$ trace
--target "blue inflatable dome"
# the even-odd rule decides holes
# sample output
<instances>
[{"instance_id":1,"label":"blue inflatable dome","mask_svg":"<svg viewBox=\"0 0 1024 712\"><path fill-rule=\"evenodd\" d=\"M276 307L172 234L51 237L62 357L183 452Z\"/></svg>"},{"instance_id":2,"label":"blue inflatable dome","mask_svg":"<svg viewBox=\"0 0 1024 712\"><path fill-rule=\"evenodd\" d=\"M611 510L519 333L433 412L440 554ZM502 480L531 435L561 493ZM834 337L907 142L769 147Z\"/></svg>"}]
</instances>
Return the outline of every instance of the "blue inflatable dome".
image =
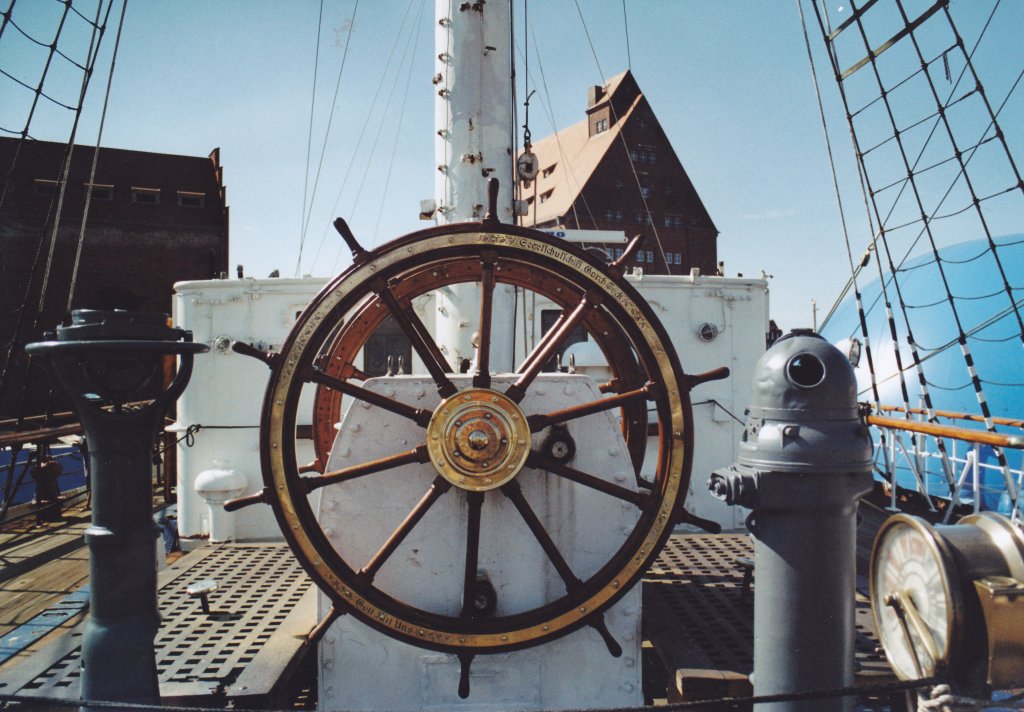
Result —
<instances>
[{"instance_id":1,"label":"blue inflatable dome","mask_svg":"<svg viewBox=\"0 0 1024 712\"><path fill-rule=\"evenodd\" d=\"M995 239L997 253L1013 295L1011 302L987 239L965 242L942 249L939 254L952 306L937 262L931 253L906 262L895 274L905 307L905 319L891 274L886 274L886 293L892 306L898 332L899 350L911 408L924 408L918 377L907 341L907 321L913 334L934 409L981 415L981 410L958 338L961 326L993 417L1024 419L1024 356L1018 312L1024 312L1024 234ZM880 404L903 406L901 381L879 280L867 281L866 274L878 271L874 264L862 271L861 291ZM984 509L1007 509L1005 477L991 448L983 445L979 453L982 463L980 501ZM855 338L863 342L855 298L851 293L820 330L823 336L835 344ZM939 459L927 458L929 494L949 497L949 492ZM867 357L864 353L857 368L859 399L874 402ZM1021 451L1005 450L1016 489L1020 488ZM898 473L898 484L916 490L914 476L905 466ZM984 430L984 423L941 419L941 423ZM1021 428L997 426L997 431L1021 436ZM964 442L955 444L960 458L967 453ZM974 496L969 477L963 496ZM953 465L958 477L965 465ZM950 451L955 445L947 440Z\"/></svg>"}]
</instances>

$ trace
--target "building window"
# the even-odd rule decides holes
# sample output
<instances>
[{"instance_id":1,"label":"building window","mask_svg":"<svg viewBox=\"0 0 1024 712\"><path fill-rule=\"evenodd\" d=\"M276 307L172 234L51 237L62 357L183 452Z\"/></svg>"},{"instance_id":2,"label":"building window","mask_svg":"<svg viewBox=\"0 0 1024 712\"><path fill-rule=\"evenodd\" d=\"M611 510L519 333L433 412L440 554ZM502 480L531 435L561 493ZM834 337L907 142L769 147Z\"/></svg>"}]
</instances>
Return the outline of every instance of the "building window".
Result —
<instances>
[{"instance_id":1,"label":"building window","mask_svg":"<svg viewBox=\"0 0 1024 712\"><path fill-rule=\"evenodd\" d=\"M638 147L629 151L629 155L632 161L635 163L647 165L652 165L656 163L656 154L653 148L647 147Z\"/></svg>"},{"instance_id":2,"label":"building window","mask_svg":"<svg viewBox=\"0 0 1024 712\"><path fill-rule=\"evenodd\" d=\"M160 189L154 188L148 188L132 187L131 194L133 203L141 203L155 205L160 203Z\"/></svg>"},{"instance_id":3,"label":"building window","mask_svg":"<svg viewBox=\"0 0 1024 712\"><path fill-rule=\"evenodd\" d=\"M91 201L100 202L111 202L113 199L113 190L114 186L109 184L96 184L84 183L84 191Z\"/></svg>"},{"instance_id":4,"label":"building window","mask_svg":"<svg viewBox=\"0 0 1024 712\"><path fill-rule=\"evenodd\" d=\"M682 264L682 257L681 253L675 253L674 258L674 262L677 266Z\"/></svg>"},{"instance_id":5,"label":"building window","mask_svg":"<svg viewBox=\"0 0 1024 712\"><path fill-rule=\"evenodd\" d=\"M552 164L546 168L542 172L542 178L546 178L552 175L555 170L557 164Z\"/></svg>"},{"instance_id":6,"label":"building window","mask_svg":"<svg viewBox=\"0 0 1024 712\"><path fill-rule=\"evenodd\" d=\"M608 130L609 126L608 118L603 118L595 121L595 133L601 133Z\"/></svg>"},{"instance_id":7,"label":"building window","mask_svg":"<svg viewBox=\"0 0 1024 712\"><path fill-rule=\"evenodd\" d=\"M640 249L637 254L636 260L639 264L645 262L645 258L644 251Z\"/></svg>"},{"instance_id":8,"label":"building window","mask_svg":"<svg viewBox=\"0 0 1024 712\"><path fill-rule=\"evenodd\" d=\"M547 201L552 195L554 189L550 189L540 195L540 202L543 203Z\"/></svg>"},{"instance_id":9,"label":"building window","mask_svg":"<svg viewBox=\"0 0 1024 712\"><path fill-rule=\"evenodd\" d=\"M615 248L615 257L618 258L622 256L623 250L620 248Z\"/></svg>"},{"instance_id":10,"label":"building window","mask_svg":"<svg viewBox=\"0 0 1024 712\"><path fill-rule=\"evenodd\" d=\"M642 185L641 190L642 196L645 198L650 198L652 189L649 185Z\"/></svg>"},{"instance_id":11,"label":"building window","mask_svg":"<svg viewBox=\"0 0 1024 712\"><path fill-rule=\"evenodd\" d=\"M606 209L604 212L604 220L607 222L612 222L614 218L614 212L610 209Z\"/></svg>"},{"instance_id":12,"label":"building window","mask_svg":"<svg viewBox=\"0 0 1024 712\"><path fill-rule=\"evenodd\" d=\"M647 261L649 263L654 263L654 254L652 250L648 250L646 251Z\"/></svg>"},{"instance_id":13,"label":"building window","mask_svg":"<svg viewBox=\"0 0 1024 712\"><path fill-rule=\"evenodd\" d=\"M177 196L178 206L182 207L199 208L205 207L205 193L184 191L178 191Z\"/></svg>"},{"instance_id":14,"label":"building window","mask_svg":"<svg viewBox=\"0 0 1024 712\"><path fill-rule=\"evenodd\" d=\"M57 181L41 179L34 179L33 184L33 194L40 196L55 196L57 193Z\"/></svg>"}]
</instances>

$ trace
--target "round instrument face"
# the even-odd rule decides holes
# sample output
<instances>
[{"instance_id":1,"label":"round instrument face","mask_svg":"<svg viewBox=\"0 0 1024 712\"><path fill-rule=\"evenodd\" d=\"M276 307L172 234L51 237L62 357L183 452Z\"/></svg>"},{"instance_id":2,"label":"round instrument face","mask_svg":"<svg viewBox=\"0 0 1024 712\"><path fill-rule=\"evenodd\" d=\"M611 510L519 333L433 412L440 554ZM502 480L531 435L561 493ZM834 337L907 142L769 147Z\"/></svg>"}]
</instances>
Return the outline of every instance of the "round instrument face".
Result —
<instances>
[{"instance_id":1,"label":"round instrument face","mask_svg":"<svg viewBox=\"0 0 1024 712\"><path fill-rule=\"evenodd\" d=\"M879 637L891 665L900 679L918 679L932 675L950 663L951 654L956 650L963 612L955 565L945 542L932 526L920 518L899 513L884 523L875 540L870 567L872 608Z\"/></svg>"}]
</instances>

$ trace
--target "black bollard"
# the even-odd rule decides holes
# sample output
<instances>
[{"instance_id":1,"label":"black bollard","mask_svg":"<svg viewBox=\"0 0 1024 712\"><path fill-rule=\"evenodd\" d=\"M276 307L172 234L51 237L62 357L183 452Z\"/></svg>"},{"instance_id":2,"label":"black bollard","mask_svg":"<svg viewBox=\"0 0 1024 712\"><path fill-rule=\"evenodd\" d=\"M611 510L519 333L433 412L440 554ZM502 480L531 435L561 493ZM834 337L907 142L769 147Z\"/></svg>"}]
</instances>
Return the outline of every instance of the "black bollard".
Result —
<instances>
[{"instance_id":1,"label":"black bollard","mask_svg":"<svg viewBox=\"0 0 1024 712\"><path fill-rule=\"evenodd\" d=\"M160 622L157 608L155 540L161 533L152 520L152 454L155 436L168 407L180 396L191 375L193 354L207 350L207 345L191 343L191 333L166 326L167 315L118 311L75 310L71 325L57 327L56 339L27 345L27 353L46 356L51 370L70 398L89 444L87 457L92 483L92 521L84 536L90 552L90 611L82 646L82 700L158 705L160 699L153 641ZM148 405L127 409L123 405L146 397L162 377L162 356L180 354L180 366L172 384Z\"/></svg>"}]
</instances>

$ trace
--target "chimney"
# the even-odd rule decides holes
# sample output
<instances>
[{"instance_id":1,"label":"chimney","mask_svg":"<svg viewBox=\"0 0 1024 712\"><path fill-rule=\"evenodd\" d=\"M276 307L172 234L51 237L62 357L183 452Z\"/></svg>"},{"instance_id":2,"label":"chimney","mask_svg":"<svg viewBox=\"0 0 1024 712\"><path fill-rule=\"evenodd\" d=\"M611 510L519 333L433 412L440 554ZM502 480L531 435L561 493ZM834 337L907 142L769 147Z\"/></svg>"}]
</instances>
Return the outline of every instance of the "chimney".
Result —
<instances>
[{"instance_id":1,"label":"chimney","mask_svg":"<svg viewBox=\"0 0 1024 712\"><path fill-rule=\"evenodd\" d=\"M606 94L604 87L596 85L590 87L588 90L588 108L594 107Z\"/></svg>"}]
</instances>

